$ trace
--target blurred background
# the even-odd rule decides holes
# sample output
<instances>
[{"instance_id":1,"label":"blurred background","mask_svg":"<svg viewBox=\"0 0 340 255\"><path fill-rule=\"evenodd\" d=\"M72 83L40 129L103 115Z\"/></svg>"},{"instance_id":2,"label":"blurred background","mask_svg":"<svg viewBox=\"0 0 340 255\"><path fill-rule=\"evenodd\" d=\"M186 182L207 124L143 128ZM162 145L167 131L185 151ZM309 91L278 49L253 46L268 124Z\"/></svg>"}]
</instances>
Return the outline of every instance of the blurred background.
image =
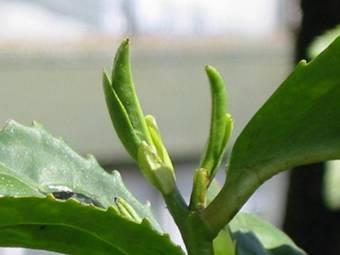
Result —
<instances>
[{"instance_id":1,"label":"blurred background","mask_svg":"<svg viewBox=\"0 0 340 255\"><path fill-rule=\"evenodd\" d=\"M179 185L187 199L190 195L193 170L197 167L208 134L210 107L210 94L207 79L204 72L204 64L215 65L225 77L230 97L230 108L235 120L234 140L250 118L285 78L294 65L296 38L303 15L298 0L158 0L57 0L0 0L0 127L10 118L28 125L34 120L40 122L56 136L61 136L74 149L82 155L93 154L106 169L119 169L128 188L142 201L150 200L156 215L166 231L171 232L173 241L181 243L180 238L157 192L147 185L123 149L114 132L107 112L101 87L101 71L111 67L112 57L120 40L128 36L131 40L134 79L145 112L156 116L163 136L175 163ZM242 210L254 212L278 226L282 225L285 212L285 202L288 176L282 175L272 179L258 190ZM0 249L0 254L48 254L43 252L13 249ZM224 173L222 169L218 177L223 183Z\"/></svg>"}]
</instances>

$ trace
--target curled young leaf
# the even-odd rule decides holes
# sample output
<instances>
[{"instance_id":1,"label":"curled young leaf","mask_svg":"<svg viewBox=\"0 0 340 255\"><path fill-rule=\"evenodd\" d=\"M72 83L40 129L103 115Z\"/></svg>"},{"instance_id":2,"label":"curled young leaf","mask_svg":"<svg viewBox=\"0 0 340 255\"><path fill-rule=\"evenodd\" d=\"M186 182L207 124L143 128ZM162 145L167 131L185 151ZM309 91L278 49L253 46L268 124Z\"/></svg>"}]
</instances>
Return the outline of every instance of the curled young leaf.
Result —
<instances>
[{"instance_id":1,"label":"curled young leaf","mask_svg":"<svg viewBox=\"0 0 340 255\"><path fill-rule=\"evenodd\" d=\"M103 76L103 86L106 102L112 122L116 131L116 132L120 139L122 143L132 158L137 159L138 146L140 142L140 138L137 136L136 131L132 125L129 115L120 99L113 88L110 79L104 71Z\"/></svg>"},{"instance_id":2,"label":"curled young leaf","mask_svg":"<svg viewBox=\"0 0 340 255\"><path fill-rule=\"evenodd\" d=\"M226 116L226 91L223 79L219 73L214 67L210 66L206 66L206 72L209 79L211 94L212 104L211 111L211 117L209 139L208 139L206 151L201 160L200 167L201 168L207 169L209 176L213 178L223 155L227 137L226 133L230 134L230 114L228 119Z\"/></svg>"},{"instance_id":3,"label":"curled young leaf","mask_svg":"<svg viewBox=\"0 0 340 255\"><path fill-rule=\"evenodd\" d=\"M137 163L146 178L163 193L167 193L171 192L175 184L175 176L173 166L167 151L162 141L155 119L151 115L144 117L135 89L132 78L129 54L129 40L123 41L117 51L114 62L111 81L104 72L103 81L104 91L107 104L114 127L120 139L128 152Z\"/></svg>"},{"instance_id":4,"label":"curled young leaf","mask_svg":"<svg viewBox=\"0 0 340 255\"><path fill-rule=\"evenodd\" d=\"M111 79L104 73L103 80L104 91L107 105L112 121L118 135L129 154L136 160L139 144L144 141L151 145L151 138L144 119L144 115L137 96L132 78L129 54L129 40L125 39L120 45L116 53L113 65Z\"/></svg>"},{"instance_id":5,"label":"curled young leaf","mask_svg":"<svg viewBox=\"0 0 340 255\"><path fill-rule=\"evenodd\" d=\"M216 173L224 154L226 145L230 137L233 127L233 121L231 115L226 112L226 91L223 78L215 68L211 66L206 66L206 72L209 79L212 103L211 110L210 132L205 151L201 158L200 167L196 171L194 177L193 191L192 192L190 202L190 207L198 209L205 207L206 202L206 193L208 188Z\"/></svg>"}]
</instances>

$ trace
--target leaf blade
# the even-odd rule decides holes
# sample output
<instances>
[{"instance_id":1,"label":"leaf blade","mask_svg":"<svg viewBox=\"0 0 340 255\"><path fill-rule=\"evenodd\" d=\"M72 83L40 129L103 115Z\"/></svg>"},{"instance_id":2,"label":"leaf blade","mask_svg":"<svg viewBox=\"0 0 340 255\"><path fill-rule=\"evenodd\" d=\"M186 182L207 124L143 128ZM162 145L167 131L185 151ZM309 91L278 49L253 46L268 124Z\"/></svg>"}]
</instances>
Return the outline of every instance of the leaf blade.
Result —
<instances>
[{"instance_id":1,"label":"leaf blade","mask_svg":"<svg viewBox=\"0 0 340 255\"><path fill-rule=\"evenodd\" d=\"M0 246L21 246L29 248L50 250L62 252L69 254L133 254L164 254L169 250L173 254L183 255L181 249L172 244L169 238L161 234L159 226L152 214L149 206L140 204L125 187L118 172L108 173L103 170L92 156L86 159L78 155L60 139L56 139L47 132L40 124L36 123L31 127L26 127L11 120L0 132ZM115 208L117 199L124 202L125 207L135 214L133 219L126 217ZM50 194L66 200L54 199ZM147 247L146 243L153 244L153 248ZM132 245L130 237L136 239ZM164 248L153 242L159 242Z\"/></svg>"},{"instance_id":2,"label":"leaf blade","mask_svg":"<svg viewBox=\"0 0 340 255\"><path fill-rule=\"evenodd\" d=\"M263 182L279 172L301 165L340 158L340 78L338 74L340 67L340 36L328 49L308 64L302 61L288 78L259 110L247 125L238 138L233 149L228 174L229 182L237 186L248 181L249 190L243 191L249 194L243 195L245 199Z\"/></svg>"},{"instance_id":3,"label":"leaf blade","mask_svg":"<svg viewBox=\"0 0 340 255\"><path fill-rule=\"evenodd\" d=\"M31 127L27 127L10 120L0 132L0 162L13 172L17 177L26 180L35 185L36 190L43 195L50 193L49 186L56 185L62 185L79 194L83 194L99 202L105 208L111 206L115 206L115 197L121 197L131 205L142 218L148 218L156 226L158 225L153 216L149 207L145 206L138 202L126 188L122 181L120 174L115 170L112 175L101 168L93 156L89 156L85 159L73 151L65 142L50 135L40 124L36 123ZM10 193L3 193L2 195L13 195Z\"/></svg>"},{"instance_id":4,"label":"leaf blade","mask_svg":"<svg viewBox=\"0 0 340 255\"><path fill-rule=\"evenodd\" d=\"M136 254L140 255L151 254L159 255L168 250L170 254L174 254L183 255L182 251L171 243L169 238L164 235L160 235L147 221L139 224L121 217L116 211L111 209L105 210L82 204L74 200L57 200L52 197L42 198L28 197L20 198L2 197L0 201L0 246L18 246L36 249L43 249L71 254L100 254L104 255L115 254ZM146 243L150 244L150 246L144 244Z\"/></svg>"}]
</instances>

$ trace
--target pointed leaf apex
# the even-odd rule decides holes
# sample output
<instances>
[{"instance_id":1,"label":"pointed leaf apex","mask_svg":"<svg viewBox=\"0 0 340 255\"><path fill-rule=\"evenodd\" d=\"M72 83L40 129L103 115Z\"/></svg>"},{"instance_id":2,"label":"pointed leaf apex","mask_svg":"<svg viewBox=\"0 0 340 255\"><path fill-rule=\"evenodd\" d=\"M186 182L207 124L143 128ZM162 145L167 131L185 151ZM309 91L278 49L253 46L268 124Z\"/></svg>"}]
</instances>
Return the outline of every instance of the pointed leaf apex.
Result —
<instances>
[{"instance_id":1,"label":"pointed leaf apex","mask_svg":"<svg viewBox=\"0 0 340 255\"><path fill-rule=\"evenodd\" d=\"M108 74L106 70L103 70L102 75L102 77L103 81L104 81L111 85L112 87L111 83L111 79L110 79Z\"/></svg>"},{"instance_id":2,"label":"pointed leaf apex","mask_svg":"<svg viewBox=\"0 0 340 255\"><path fill-rule=\"evenodd\" d=\"M214 67L210 65L206 65L205 68L206 72L209 73L213 72L217 72L217 69Z\"/></svg>"},{"instance_id":3,"label":"pointed leaf apex","mask_svg":"<svg viewBox=\"0 0 340 255\"><path fill-rule=\"evenodd\" d=\"M128 46L129 46L130 42L130 39L129 38L125 38L122 42L121 45Z\"/></svg>"}]
</instances>

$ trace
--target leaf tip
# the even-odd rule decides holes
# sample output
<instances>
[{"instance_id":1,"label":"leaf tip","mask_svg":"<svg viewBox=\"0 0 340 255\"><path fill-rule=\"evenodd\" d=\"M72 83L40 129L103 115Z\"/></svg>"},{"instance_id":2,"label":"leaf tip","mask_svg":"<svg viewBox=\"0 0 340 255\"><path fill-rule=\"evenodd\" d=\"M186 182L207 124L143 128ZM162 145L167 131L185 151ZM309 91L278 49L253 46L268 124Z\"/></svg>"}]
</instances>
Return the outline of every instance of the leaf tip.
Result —
<instances>
[{"instance_id":1,"label":"leaf tip","mask_svg":"<svg viewBox=\"0 0 340 255\"><path fill-rule=\"evenodd\" d=\"M210 65L206 65L205 68L205 70L208 75L209 76L215 74L217 71L218 70L214 67Z\"/></svg>"},{"instance_id":2,"label":"leaf tip","mask_svg":"<svg viewBox=\"0 0 340 255\"><path fill-rule=\"evenodd\" d=\"M126 46L128 46L130 42L130 40L128 37L124 39L123 40L121 44L121 45Z\"/></svg>"}]
</instances>

